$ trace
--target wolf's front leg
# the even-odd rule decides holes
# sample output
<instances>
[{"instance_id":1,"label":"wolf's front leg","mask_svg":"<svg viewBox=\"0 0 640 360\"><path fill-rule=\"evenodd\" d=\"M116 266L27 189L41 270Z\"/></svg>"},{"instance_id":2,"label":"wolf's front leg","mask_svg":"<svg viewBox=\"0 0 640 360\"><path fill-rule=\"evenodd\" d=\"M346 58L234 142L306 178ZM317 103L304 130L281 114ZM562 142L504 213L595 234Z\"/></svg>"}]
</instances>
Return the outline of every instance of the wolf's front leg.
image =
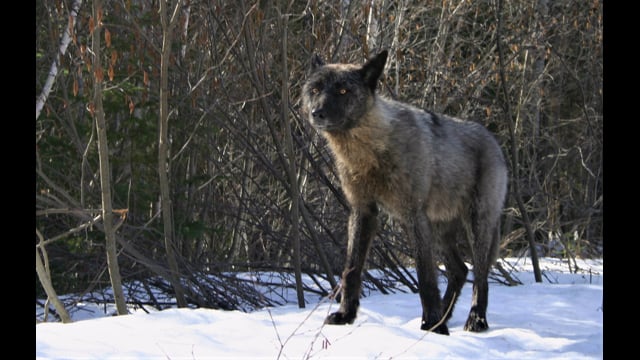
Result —
<instances>
[{"instance_id":1,"label":"wolf's front leg","mask_svg":"<svg viewBox=\"0 0 640 360\"><path fill-rule=\"evenodd\" d=\"M378 220L377 219L378 210L375 203L371 203L366 206L359 207L353 206L349 217L348 226L348 235L347 254L345 266L342 276L342 285L339 311L333 313L328 316L325 321L326 324L351 324L355 320L359 304L359 299L362 281L361 276L369 248L377 229Z\"/></svg>"}]
</instances>

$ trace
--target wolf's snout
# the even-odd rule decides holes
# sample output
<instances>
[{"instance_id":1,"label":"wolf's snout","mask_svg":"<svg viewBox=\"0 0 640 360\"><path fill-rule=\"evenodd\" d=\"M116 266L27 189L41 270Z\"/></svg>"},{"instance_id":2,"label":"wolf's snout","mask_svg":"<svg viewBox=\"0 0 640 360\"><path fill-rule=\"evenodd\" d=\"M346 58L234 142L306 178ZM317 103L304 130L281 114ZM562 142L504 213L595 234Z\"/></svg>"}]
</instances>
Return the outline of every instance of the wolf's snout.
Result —
<instances>
[{"instance_id":1,"label":"wolf's snout","mask_svg":"<svg viewBox=\"0 0 640 360\"><path fill-rule=\"evenodd\" d=\"M311 115L312 113L313 118L318 119L324 119L325 117L325 111L322 109L313 109Z\"/></svg>"}]
</instances>

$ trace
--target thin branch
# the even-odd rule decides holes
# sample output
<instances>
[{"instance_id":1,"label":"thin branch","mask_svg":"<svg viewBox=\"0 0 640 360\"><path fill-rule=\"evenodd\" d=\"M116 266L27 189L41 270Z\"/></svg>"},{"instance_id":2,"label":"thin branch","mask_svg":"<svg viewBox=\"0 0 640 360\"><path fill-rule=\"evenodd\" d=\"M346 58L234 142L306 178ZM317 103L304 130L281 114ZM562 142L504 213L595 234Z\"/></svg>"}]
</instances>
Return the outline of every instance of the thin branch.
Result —
<instances>
[{"instance_id":1,"label":"thin branch","mask_svg":"<svg viewBox=\"0 0 640 360\"><path fill-rule=\"evenodd\" d=\"M76 227L68 230L54 237L50 238L46 240L43 239L40 243L35 246L37 247L43 247L53 242L61 239L85 229L91 226L102 219L102 213L92 219Z\"/></svg>"}]
</instances>

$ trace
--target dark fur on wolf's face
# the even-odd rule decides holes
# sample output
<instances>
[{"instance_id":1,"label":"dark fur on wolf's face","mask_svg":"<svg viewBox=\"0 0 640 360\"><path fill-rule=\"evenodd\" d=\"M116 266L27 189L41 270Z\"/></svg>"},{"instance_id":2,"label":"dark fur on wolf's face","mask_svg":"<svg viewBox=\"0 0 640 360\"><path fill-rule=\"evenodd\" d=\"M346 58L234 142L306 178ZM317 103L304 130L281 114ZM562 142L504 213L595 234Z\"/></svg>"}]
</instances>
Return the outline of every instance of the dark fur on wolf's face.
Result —
<instances>
[{"instance_id":1,"label":"dark fur on wolf's face","mask_svg":"<svg viewBox=\"0 0 640 360\"><path fill-rule=\"evenodd\" d=\"M373 96L378 79L382 72L387 58L387 52L384 51L361 67L350 64L326 64L318 55L313 58L311 71L308 79L303 88L303 105L310 122L316 129L329 132L340 132L349 130L358 125L358 121L371 108L374 98Z\"/></svg>"}]
</instances>

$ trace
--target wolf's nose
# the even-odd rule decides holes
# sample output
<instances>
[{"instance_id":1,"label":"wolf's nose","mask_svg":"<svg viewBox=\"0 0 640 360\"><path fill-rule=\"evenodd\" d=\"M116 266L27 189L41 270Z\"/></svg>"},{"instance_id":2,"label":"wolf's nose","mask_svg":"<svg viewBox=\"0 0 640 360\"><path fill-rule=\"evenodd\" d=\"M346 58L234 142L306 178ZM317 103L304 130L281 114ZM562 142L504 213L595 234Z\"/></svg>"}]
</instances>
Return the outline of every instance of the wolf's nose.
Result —
<instances>
[{"instance_id":1,"label":"wolf's nose","mask_svg":"<svg viewBox=\"0 0 640 360\"><path fill-rule=\"evenodd\" d=\"M312 116L315 118L323 119L325 117L325 113L323 109L316 109L312 110Z\"/></svg>"}]
</instances>

